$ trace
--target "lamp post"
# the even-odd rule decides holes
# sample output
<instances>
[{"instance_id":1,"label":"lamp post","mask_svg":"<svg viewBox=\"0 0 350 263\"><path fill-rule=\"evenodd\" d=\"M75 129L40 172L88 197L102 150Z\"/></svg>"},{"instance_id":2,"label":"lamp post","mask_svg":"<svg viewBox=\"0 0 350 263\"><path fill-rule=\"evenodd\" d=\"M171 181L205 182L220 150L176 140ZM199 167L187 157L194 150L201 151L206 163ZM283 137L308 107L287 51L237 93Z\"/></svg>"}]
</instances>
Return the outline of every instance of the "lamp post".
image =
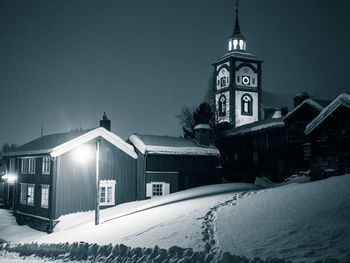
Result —
<instances>
[{"instance_id":1,"label":"lamp post","mask_svg":"<svg viewBox=\"0 0 350 263\"><path fill-rule=\"evenodd\" d=\"M73 156L78 164L79 163L82 165L86 165L90 162L93 157L92 156L96 157L95 158L95 163L96 167L95 174L95 188L96 192L95 201L95 225L99 225L99 216L100 204L99 206L100 198L100 194L99 171L100 149L100 140L96 140L95 145L95 147L84 144L76 148L73 155ZM95 149L95 153L93 155L93 153Z\"/></svg>"},{"instance_id":2,"label":"lamp post","mask_svg":"<svg viewBox=\"0 0 350 263\"><path fill-rule=\"evenodd\" d=\"M99 209L100 211L99 203L100 195L99 191L100 187L99 178L99 154L100 142L98 139L96 142L96 194L95 219L95 225L98 225L99 223Z\"/></svg>"}]
</instances>

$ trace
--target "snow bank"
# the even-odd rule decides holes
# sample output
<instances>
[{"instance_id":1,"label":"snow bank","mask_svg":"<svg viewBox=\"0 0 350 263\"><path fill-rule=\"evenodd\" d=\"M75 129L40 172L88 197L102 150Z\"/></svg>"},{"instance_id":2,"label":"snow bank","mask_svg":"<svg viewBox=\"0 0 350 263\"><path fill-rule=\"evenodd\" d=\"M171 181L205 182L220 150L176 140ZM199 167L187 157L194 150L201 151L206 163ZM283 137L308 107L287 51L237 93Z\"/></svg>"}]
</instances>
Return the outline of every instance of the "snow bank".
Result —
<instances>
[{"instance_id":1,"label":"snow bank","mask_svg":"<svg viewBox=\"0 0 350 263\"><path fill-rule=\"evenodd\" d=\"M74 260L94 262L152 262L156 263L167 262L204 262L208 263L212 262L233 263L288 263L291 261L286 261L276 258L271 258L264 260L256 258L250 260L246 258L231 254L227 252L214 255L207 251L195 252L190 248L185 249L177 246L173 246L168 249L162 249L157 246L153 248L142 248L138 247L134 248L128 247L122 244L113 246L111 244L102 246L95 244L91 244L83 242L76 242L72 244L39 244L35 243L25 244L4 244L0 245L0 252L4 251L12 253L17 253L22 257L31 257L36 256L40 258L47 258L51 260L60 260L66 262ZM5 255L1 253L0 256L4 257Z\"/></svg>"},{"instance_id":2,"label":"snow bank","mask_svg":"<svg viewBox=\"0 0 350 263\"><path fill-rule=\"evenodd\" d=\"M267 189L240 199L237 205L222 207L217 213L217 231L218 243L222 250L242 256L251 257L258 256L264 258L277 256L297 262L314 262L329 257L337 258L343 262L350 262L350 196L349 192L350 184L350 174L330 178L326 180L302 184L291 184Z\"/></svg>"}]
</instances>

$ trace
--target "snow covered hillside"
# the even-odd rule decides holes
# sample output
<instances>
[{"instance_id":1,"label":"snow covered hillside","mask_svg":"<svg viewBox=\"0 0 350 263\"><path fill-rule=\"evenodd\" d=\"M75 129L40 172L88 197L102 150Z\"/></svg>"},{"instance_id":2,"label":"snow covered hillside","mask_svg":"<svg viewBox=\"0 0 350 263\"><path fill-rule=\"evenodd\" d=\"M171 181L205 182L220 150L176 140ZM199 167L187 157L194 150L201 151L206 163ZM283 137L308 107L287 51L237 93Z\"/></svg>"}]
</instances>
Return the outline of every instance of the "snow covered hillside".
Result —
<instances>
[{"instance_id":1,"label":"snow covered hillside","mask_svg":"<svg viewBox=\"0 0 350 263\"><path fill-rule=\"evenodd\" d=\"M272 188L263 189L247 184L227 184L201 187L150 200L134 202L103 210L101 214L101 225L93 226L94 211L63 216L52 234L41 233L24 226L15 226L5 210L1 210L0 229L0 238L15 242L37 242L52 243L82 241L101 244L125 244L131 247L153 247L157 245L162 248L168 248L175 245L200 251L208 249L212 252L221 251L249 258L258 257L262 258L273 257L292 260L294 262L311 262L330 257L337 258L343 262L350 262L350 192L350 175L344 175L316 182L287 184Z\"/></svg>"}]
</instances>

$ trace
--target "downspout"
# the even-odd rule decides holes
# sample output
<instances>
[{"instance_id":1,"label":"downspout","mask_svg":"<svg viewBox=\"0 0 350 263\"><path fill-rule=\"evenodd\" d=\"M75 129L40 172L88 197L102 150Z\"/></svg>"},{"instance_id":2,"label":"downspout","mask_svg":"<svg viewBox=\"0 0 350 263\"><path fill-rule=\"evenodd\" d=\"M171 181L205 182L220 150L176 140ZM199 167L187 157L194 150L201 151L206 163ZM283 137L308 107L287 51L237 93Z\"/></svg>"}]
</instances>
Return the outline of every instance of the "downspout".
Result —
<instances>
[{"instance_id":1,"label":"downspout","mask_svg":"<svg viewBox=\"0 0 350 263\"><path fill-rule=\"evenodd\" d=\"M145 151L144 166L144 170L143 174L144 178L144 185L143 187L145 191L144 200L147 198L147 194L146 183L146 176L147 166L146 168L147 164L147 159L148 153L149 152Z\"/></svg>"},{"instance_id":2,"label":"downspout","mask_svg":"<svg viewBox=\"0 0 350 263\"><path fill-rule=\"evenodd\" d=\"M54 197L54 191L56 187L55 180L56 180L57 172L57 158L53 157L51 158L50 157L50 171L52 180L51 182L51 186L49 189L49 206L50 210L49 215L49 226L48 233L52 233L53 231L54 226L53 225L53 218L54 210L55 208L53 204L54 204L53 195ZM52 166L51 163L51 159L52 159Z\"/></svg>"}]
</instances>

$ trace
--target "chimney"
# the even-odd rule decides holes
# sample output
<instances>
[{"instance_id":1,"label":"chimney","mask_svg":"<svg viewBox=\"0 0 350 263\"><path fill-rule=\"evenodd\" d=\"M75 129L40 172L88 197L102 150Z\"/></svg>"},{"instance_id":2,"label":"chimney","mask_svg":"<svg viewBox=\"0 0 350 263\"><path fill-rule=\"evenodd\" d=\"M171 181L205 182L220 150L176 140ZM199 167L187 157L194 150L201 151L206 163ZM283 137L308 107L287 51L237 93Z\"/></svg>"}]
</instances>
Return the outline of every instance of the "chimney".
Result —
<instances>
[{"instance_id":1,"label":"chimney","mask_svg":"<svg viewBox=\"0 0 350 263\"><path fill-rule=\"evenodd\" d=\"M296 95L295 96L293 100L294 102L294 108L295 108L305 100L311 97L309 95L307 92L303 92L301 93L300 93Z\"/></svg>"},{"instance_id":2,"label":"chimney","mask_svg":"<svg viewBox=\"0 0 350 263\"><path fill-rule=\"evenodd\" d=\"M105 113L105 111L102 118L102 120L100 120L100 127L102 127L108 130L109 131L111 131L111 122L107 117Z\"/></svg>"},{"instance_id":3,"label":"chimney","mask_svg":"<svg viewBox=\"0 0 350 263\"><path fill-rule=\"evenodd\" d=\"M287 115L288 113L288 107L282 107L281 110L281 114L283 117Z\"/></svg>"},{"instance_id":4,"label":"chimney","mask_svg":"<svg viewBox=\"0 0 350 263\"><path fill-rule=\"evenodd\" d=\"M212 132L212 130L209 124L199 124L194 127L194 136L196 141L201 145L209 146L211 142Z\"/></svg>"}]
</instances>

